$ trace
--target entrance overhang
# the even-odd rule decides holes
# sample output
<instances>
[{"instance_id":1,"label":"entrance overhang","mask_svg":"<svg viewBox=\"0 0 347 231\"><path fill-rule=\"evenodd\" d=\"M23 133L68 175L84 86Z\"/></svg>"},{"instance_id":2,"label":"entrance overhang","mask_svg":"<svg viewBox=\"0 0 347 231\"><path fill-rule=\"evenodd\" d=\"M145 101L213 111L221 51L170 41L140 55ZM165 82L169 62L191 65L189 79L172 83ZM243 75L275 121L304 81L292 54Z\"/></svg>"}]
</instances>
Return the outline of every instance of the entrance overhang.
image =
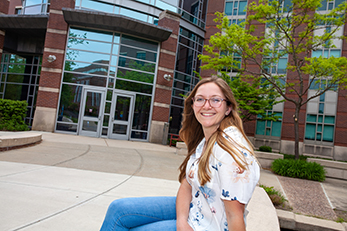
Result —
<instances>
[{"instance_id":1,"label":"entrance overhang","mask_svg":"<svg viewBox=\"0 0 347 231\"><path fill-rule=\"evenodd\" d=\"M71 25L87 27L92 28L102 29L114 31L130 34L160 42L167 40L171 34L172 30L159 26L145 22L121 15L106 13L102 12L81 10L68 8L62 8L65 21Z\"/></svg>"},{"instance_id":2,"label":"entrance overhang","mask_svg":"<svg viewBox=\"0 0 347 231\"><path fill-rule=\"evenodd\" d=\"M0 15L0 29L5 30L7 34L8 32L16 34L27 37L44 37L47 29L47 24L49 16L47 15Z\"/></svg>"}]
</instances>

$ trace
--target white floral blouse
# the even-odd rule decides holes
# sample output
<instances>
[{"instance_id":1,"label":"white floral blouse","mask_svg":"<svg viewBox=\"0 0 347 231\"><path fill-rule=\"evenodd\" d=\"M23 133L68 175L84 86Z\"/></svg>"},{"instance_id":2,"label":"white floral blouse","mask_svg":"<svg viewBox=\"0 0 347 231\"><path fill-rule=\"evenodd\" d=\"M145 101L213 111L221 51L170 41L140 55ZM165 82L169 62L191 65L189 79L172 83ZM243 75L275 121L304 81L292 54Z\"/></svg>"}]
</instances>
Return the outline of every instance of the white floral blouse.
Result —
<instances>
[{"instance_id":1,"label":"white floral blouse","mask_svg":"<svg viewBox=\"0 0 347 231\"><path fill-rule=\"evenodd\" d=\"M241 151L244 155L248 164L246 171L240 168L231 155L224 150L216 143L211 156L209 164L211 180L203 186L200 185L198 178L198 161L202 153L203 148L205 144L205 137L198 146L195 153L189 159L186 170L186 177L188 182L192 187L192 200L190 205L190 209L188 221L191 227L196 231L219 231L227 231L228 227L223 200L237 200L241 203L247 205L252 195L260 176L260 169L258 164L250 153L246 150L242 149ZM223 131L236 142L248 148L249 146L239 130L236 127L230 126ZM244 219L248 212L245 210Z\"/></svg>"}]
</instances>

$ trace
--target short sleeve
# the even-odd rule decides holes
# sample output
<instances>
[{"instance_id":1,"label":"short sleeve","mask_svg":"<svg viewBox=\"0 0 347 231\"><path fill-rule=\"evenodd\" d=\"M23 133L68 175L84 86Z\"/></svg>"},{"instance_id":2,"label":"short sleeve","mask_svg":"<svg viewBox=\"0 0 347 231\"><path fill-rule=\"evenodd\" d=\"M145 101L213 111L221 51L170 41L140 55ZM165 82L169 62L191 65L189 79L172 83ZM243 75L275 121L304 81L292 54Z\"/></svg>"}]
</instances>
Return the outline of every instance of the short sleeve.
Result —
<instances>
[{"instance_id":1,"label":"short sleeve","mask_svg":"<svg viewBox=\"0 0 347 231\"><path fill-rule=\"evenodd\" d=\"M258 164L254 157L245 149L241 149L240 152L244 155L246 160L248 164L245 171L241 168L230 154L221 148L217 145L214 151L216 160L215 166L218 166L218 176L219 190L221 190L221 199L226 200L236 200L244 204L248 203L258 182L260 175L260 169ZM235 128L234 130L226 132L228 136L232 137L235 142L241 142L242 146L249 147L239 131Z\"/></svg>"}]
</instances>

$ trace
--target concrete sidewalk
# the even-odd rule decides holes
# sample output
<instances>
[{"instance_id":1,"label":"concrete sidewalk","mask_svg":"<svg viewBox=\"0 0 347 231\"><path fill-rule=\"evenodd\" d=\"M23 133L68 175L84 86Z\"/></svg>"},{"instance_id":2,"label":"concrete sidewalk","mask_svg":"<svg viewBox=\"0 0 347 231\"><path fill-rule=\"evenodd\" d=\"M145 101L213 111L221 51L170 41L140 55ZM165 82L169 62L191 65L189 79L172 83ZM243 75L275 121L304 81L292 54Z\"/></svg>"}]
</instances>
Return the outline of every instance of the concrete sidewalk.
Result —
<instances>
[{"instance_id":1,"label":"concrete sidewalk","mask_svg":"<svg viewBox=\"0 0 347 231\"><path fill-rule=\"evenodd\" d=\"M99 230L109 204L115 199L125 197L160 196L175 196L179 186L177 179L178 173L178 167L185 157L176 154L176 148L143 142L136 142L102 139L53 133L42 133L42 142L36 145L7 151L0 152L0 224L0 230L33 230L37 231L74 230ZM280 230L276 212L269 199L263 189L257 187L252 199L248 207L249 212L247 230L253 231L257 230ZM0 133L0 139L6 137L9 133Z\"/></svg>"}]
</instances>

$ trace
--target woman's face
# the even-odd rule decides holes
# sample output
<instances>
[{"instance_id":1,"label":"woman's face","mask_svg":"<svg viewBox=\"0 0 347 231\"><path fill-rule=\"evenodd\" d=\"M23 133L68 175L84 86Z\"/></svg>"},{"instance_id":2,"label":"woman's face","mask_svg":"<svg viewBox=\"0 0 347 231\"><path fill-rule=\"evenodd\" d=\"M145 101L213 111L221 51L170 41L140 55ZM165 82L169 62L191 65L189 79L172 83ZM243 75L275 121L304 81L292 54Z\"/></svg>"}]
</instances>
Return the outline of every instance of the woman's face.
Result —
<instances>
[{"instance_id":1,"label":"woman's face","mask_svg":"<svg viewBox=\"0 0 347 231\"><path fill-rule=\"evenodd\" d=\"M206 100L203 106L197 106L195 101L193 104L193 108L195 116L201 125L204 131L210 130L212 132L216 130L219 126L224 117L229 114L231 110L231 106L227 106L226 101L222 101L219 107L215 107L211 106L210 101ZM212 82L208 83L205 83L198 88L194 97L194 102L198 97L201 101L204 99L212 99L210 98L219 99L226 99L222 91L219 86Z\"/></svg>"}]
</instances>

